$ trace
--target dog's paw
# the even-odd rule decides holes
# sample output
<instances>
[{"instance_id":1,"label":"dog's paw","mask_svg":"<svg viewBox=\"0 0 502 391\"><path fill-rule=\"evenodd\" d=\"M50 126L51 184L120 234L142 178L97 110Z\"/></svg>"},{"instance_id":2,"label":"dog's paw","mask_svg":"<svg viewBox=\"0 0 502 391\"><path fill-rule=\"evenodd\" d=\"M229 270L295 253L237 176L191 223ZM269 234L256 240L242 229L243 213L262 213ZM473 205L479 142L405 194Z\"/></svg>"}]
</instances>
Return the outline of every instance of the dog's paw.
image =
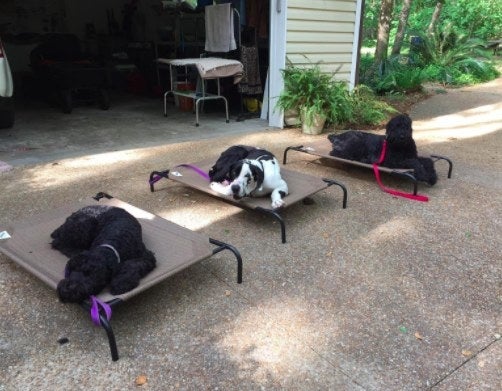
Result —
<instances>
[{"instance_id":1,"label":"dog's paw","mask_svg":"<svg viewBox=\"0 0 502 391\"><path fill-rule=\"evenodd\" d=\"M74 273L71 279L64 279L59 282L57 286L57 292L60 299L63 303L70 302L77 303L81 302L89 297L89 296L95 292L90 292L89 288L85 282L85 277L80 273Z\"/></svg>"},{"instance_id":2,"label":"dog's paw","mask_svg":"<svg viewBox=\"0 0 502 391\"><path fill-rule=\"evenodd\" d=\"M211 182L210 184L210 188L214 191L220 194L227 195L231 195L232 193L229 186L218 182Z\"/></svg>"},{"instance_id":3,"label":"dog's paw","mask_svg":"<svg viewBox=\"0 0 502 391\"><path fill-rule=\"evenodd\" d=\"M275 199L277 200L273 200L271 205L273 209L277 209L282 207L286 204L285 203L282 199Z\"/></svg>"},{"instance_id":4,"label":"dog's paw","mask_svg":"<svg viewBox=\"0 0 502 391\"><path fill-rule=\"evenodd\" d=\"M217 182L211 182L210 184L210 188L214 191L221 193L224 188L221 183Z\"/></svg>"}]
</instances>

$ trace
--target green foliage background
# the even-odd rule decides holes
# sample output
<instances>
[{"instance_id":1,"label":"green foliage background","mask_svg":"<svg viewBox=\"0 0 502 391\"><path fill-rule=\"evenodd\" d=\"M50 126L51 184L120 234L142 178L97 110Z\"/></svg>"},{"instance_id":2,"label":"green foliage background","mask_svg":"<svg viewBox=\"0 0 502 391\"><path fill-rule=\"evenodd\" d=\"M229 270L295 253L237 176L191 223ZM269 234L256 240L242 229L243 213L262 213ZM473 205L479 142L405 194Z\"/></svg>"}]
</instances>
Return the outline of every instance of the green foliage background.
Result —
<instances>
[{"instance_id":1,"label":"green foliage background","mask_svg":"<svg viewBox=\"0 0 502 391\"><path fill-rule=\"evenodd\" d=\"M456 85L473 84L493 79L499 75L491 59L491 50L486 50L486 43L491 39L502 39L502 0L444 0L441 15L433 34L426 34L437 0L413 0L401 54L389 57L381 63L374 64L373 56L366 50L361 59L359 71L360 83L368 85L378 94L397 93L406 93L421 89L422 82L430 81ZM363 47L372 48L375 46L381 0L366 0L363 27ZM402 0L396 0L392 18L389 45L392 46L403 2ZM411 47L410 42L412 38L421 44Z\"/></svg>"},{"instance_id":2,"label":"green foliage background","mask_svg":"<svg viewBox=\"0 0 502 391\"><path fill-rule=\"evenodd\" d=\"M498 39L502 39L502 0L444 0L439 29L449 24L453 26L456 33L472 38L478 38L483 40ZM437 0L414 0L412 6L409 18L409 30L421 31L425 31L429 24ZM379 11L381 2L378 0L366 0L365 4L364 27L364 38L369 45L376 37ZM398 19L397 19L402 7L402 0L396 0L394 11L392 27L394 34L397 27ZM391 41L393 35L391 31Z\"/></svg>"}]
</instances>

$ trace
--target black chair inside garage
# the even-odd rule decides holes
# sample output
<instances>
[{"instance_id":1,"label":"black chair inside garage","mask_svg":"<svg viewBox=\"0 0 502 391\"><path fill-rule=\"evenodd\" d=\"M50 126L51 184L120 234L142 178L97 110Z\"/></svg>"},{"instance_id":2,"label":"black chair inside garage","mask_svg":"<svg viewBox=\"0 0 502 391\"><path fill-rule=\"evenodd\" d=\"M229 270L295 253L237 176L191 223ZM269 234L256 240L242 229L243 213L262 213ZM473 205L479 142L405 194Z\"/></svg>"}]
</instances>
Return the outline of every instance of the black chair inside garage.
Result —
<instances>
[{"instance_id":1,"label":"black chair inside garage","mask_svg":"<svg viewBox=\"0 0 502 391\"><path fill-rule=\"evenodd\" d=\"M64 113L71 113L74 103L95 102L101 109L106 110L110 107L110 100L107 90L107 74L105 66L96 59L84 53L81 49L80 41L75 34L59 34L53 33L45 35L41 43L32 50L30 56L30 64L44 96L48 98L55 98Z\"/></svg>"}]
</instances>

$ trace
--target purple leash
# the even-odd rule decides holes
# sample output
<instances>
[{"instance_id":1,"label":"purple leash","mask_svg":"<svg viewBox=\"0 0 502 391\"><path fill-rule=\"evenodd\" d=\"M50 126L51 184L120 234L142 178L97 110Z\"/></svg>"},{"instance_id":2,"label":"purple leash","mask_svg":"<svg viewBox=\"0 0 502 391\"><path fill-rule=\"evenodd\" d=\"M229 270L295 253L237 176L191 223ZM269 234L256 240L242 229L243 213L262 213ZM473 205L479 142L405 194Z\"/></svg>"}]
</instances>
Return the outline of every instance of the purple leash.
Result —
<instances>
[{"instance_id":1,"label":"purple leash","mask_svg":"<svg viewBox=\"0 0 502 391\"><path fill-rule=\"evenodd\" d=\"M90 295L91 302L91 306L90 313L92 322L97 326L101 326L99 310L100 306L104 310L106 317L108 321L110 320L112 315L112 311L111 306L95 297L96 296ZM65 278L68 278L69 273L67 267L65 267Z\"/></svg>"},{"instance_id":2,"label":"purple leash","mask_svg":"<svg viewBox=\"0 0 502 391\"><path fill-rule=\"evenodd\" d=\"M209 175L205 171L194 165L190 164L180 164L172 168L174 169L178 167L184 167L192 169L194 171L202 177L208 181L210 181L210 179ZM162 176L157 175L148 183L153 184L162 179Z\"/></svg>"},{"instance_id":3,"label":"purple leash","mask_svg":"<svg viewBox=\"0 0 502 391\"><path fill-rule=\"evenodd\" d=\"M100 300L94 296L90 296L91 301L92 303L90 312L92 321L96 326L101 326L100 315L99 311L100 307L104 310L106 317L108 321L111 319L112 311L110 305Z\"/></svg>"}]
</instances>

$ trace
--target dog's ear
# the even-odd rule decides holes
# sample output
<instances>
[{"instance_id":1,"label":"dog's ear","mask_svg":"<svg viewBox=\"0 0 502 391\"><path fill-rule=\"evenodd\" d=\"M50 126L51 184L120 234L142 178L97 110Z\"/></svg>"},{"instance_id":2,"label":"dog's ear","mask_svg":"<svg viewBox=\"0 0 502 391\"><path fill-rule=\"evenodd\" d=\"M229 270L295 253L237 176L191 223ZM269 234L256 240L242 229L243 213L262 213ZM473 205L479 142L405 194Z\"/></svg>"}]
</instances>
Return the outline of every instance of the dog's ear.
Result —
<instances>
[{"instance_id":1,"label":"dog's ear","mask_svg":"<svg viewBox=\"0 0 502 391\"><path fill-rule=\"evenodd\" d=\"M243 163L244 163L243 160L238 160L240 161L236 162L230 166L229 172L228 175L230 181L232 181L239 176L242 169Z\"/></svg>"},{"instance_id":2,"label":"dog's ear","mask_svg":"<svg viewBox=\"0 0 502 391\"><path fill-rule=\"evenodd\" d=\"M236 145L237 146L232 146L222 152L220 156L215 163L211 168L208 173L211 181L217 182L221 182L225 180L229 180L231 175L231 171L234 164L238 163L238 162L246 157L248 153L248 147Z\"/></svg>"}]
</instances>

